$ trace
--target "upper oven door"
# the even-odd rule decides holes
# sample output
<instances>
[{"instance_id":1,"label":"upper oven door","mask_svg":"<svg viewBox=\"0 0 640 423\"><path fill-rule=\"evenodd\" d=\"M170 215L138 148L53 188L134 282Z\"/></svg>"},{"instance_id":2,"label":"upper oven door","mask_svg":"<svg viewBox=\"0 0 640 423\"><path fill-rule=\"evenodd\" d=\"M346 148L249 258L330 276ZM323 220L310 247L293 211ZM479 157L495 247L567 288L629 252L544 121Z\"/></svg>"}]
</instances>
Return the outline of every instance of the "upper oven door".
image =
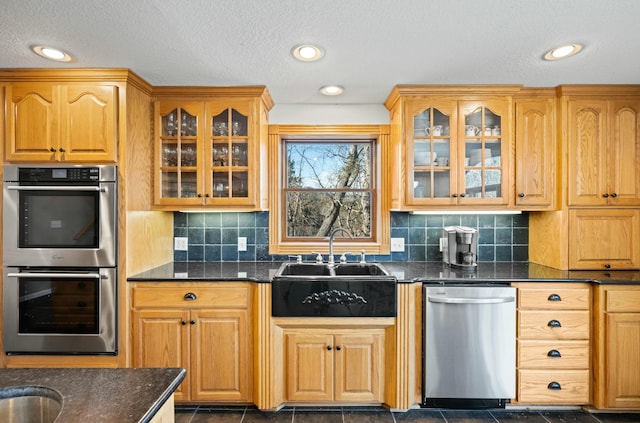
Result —
<instances>
[{"instance_id":1,"label":"upper oven door","mask_svg":"<svg viewBox=\"0 0 640 423\"><path fill-rule=\"evenodd\" d=\"M91 185L22 185L18 182L5 182L3 192L4 205L3 212L3 242L4 264L19 266L63 266L108 267L116 265L117 202L116 182L107 182Z\"/></svg>"}]
</instances>

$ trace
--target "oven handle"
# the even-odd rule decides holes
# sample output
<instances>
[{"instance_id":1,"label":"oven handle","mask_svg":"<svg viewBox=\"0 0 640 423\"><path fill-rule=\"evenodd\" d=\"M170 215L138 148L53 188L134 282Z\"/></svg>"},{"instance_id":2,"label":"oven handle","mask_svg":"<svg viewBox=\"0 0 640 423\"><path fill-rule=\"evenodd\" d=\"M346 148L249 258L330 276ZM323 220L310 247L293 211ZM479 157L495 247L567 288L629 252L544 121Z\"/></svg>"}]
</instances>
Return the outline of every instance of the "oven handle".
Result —
<instances>
[{"instance_id":1,"label":"oven handle","mask_svg":"<svg viewBox=\"0 0 640 423\"><path fill-rule=\"evenodd\" d=\"M486 298L442 298L433 297L429 296L428 299L429 302L437 303L456 304L488 304L507 303L515 301L515 297L511 296L506 297Z\"/></svg>"},{"instance_id":2,"label":"oven handle","mask_svg":"<svg viewBox=\"0 0 640 423\"><path fill-rule=\"evenodd\" d=\"M97 186L7 186L6 188L10 190L23 191L87 191L106 192L108 188Z\"/></svg>"},{"instance_id":3,"label":"oven handle","mask_svg":"<svg viewBox=\"0 0 640 423\"><path fill-rule=\"evenodd\" d=\"M102 276L98 273L85 273L81 274L77 273L55 273L51 272L47 273L29 272L23 272L21 273L8 273L7 276L10 277L24 278L27 277L54 277L77 278L93 278L100 279Z\"/></svg>"}]
</instances>

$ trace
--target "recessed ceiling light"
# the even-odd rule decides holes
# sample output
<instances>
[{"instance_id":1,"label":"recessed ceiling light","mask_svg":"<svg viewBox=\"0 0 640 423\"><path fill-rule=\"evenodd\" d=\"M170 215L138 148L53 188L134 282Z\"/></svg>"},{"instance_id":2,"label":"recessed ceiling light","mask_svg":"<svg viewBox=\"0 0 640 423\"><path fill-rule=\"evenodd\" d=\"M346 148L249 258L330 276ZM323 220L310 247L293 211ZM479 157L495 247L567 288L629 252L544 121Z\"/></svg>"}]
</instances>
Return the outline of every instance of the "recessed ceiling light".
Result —
<instances>
[{"instance_id":1,"label":"recessed ceiling light","mask_svg":"<svg viewBox=\"0 0 640 423\"><path fill-rule=\"evenodd\" d=\"M575 55L583 49L583 46L580 44L570 44L555 48L551 50L544 55L544 59L547 60L552 61L561 59Z\"/></svg>"},{"instance_id":2,"label":"recessed ceiling light","mask_svg":"<svg viewBox=\"0 0 640 423\"><path fill-rule=\"evenodd\" d=\"M306 62L319 60L323 55L323 53L321 49L315 46L311 45L298 45L292 49L292 53L295 58L301 61L306 61Z\"/></svg>"},{"instance_id":3,"label":"recessed ceiling light","mask_svg":"<svg viewBox=\"0 0 640 423\"><path fill-rule=\"evenodd\" d=\"M330 96L334 96L342 94L344 92L344 88L340 86L336 85L327 85L320 88L320 92L325 95Z\"/></svg>"},{"instance_id":4,"label":"recessed ceiling light","mask_svg":"<svg viewBox=\"0 0 640 423\"><path fill-rule=\"evenodd\" d=\"M68 62L72 61L72 57L67 53L59 49L51 47L45 46L32 46L31 48L34 52L42 57L52 60L62 62Z\"/></svg>"}]
</instances>

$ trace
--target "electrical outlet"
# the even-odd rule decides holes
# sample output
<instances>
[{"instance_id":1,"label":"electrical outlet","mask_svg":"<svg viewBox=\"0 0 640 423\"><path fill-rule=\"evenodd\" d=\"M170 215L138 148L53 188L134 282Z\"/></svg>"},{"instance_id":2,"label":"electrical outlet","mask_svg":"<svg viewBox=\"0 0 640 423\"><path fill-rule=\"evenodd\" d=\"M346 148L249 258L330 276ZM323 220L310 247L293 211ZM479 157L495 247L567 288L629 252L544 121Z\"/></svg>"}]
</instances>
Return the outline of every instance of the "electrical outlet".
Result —
<instances>
[{"instance_id":1,"label":"electrical outlet","mask_svg":"<svg viewBox=\"0 0 640 423\"><path fill-rule=\"evenodd\" d=\"M186 237L175 237L174 240L174 250L181 251L188 251L188 238Z\"/></svg>"},{"instance_id":2,"label":"electrical outlet","mask_svg":"<svg viewBox=\"0 0 640 423\"><path fill-rule=\"evenodd\" d=\"M405 247L404 242L404 238L391 238L391 244L390 246L391 252L404 252Z\"/></svg>"},{"instance_id":3,"label":"electrical outlet","mask_svg":"<svg viewBox=\"0 0 640 423\"><path fill-rule=\"evenodd\" d=\"M245 237L238 237L238 241L237 243L238 247L238 251L247 251L247 238Z\"/></svg>"}]
</instances>

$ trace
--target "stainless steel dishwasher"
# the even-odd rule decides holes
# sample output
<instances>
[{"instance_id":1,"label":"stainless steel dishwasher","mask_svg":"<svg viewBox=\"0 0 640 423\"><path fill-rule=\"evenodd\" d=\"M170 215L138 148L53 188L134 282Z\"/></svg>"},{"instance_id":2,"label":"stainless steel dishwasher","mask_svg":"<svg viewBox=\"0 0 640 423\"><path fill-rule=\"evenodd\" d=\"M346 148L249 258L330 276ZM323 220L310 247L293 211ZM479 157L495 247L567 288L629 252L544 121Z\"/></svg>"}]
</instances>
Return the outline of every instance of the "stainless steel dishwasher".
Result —
<instances>
[{"instance_id":1,"label":"stainless steel dishwasher","mask_svg":"<svg viewBox=\"0 0 640 423\"><path fill-rule=\"evenodd\" d=\"M516 310L515 306L516 288L493 284L480 284L452 285L443 283L436 285L423 285L423 325L424 329L423 342L424 359L423 366L423 406L443 408L503 408L509 398L515 398L516 382Z\"/></svg>"}]
</instances>

